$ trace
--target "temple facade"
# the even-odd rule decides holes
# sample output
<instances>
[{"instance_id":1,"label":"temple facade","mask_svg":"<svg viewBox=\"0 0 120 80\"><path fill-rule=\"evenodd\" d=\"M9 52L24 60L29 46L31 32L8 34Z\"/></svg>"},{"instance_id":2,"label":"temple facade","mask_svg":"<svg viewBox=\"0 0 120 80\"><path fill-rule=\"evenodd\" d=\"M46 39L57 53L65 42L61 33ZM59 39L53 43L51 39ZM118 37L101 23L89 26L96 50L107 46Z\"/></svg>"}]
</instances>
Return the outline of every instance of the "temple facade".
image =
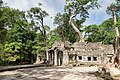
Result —
<instances>
[{"instance_id":1,"label":"temple facade","mask_svg":"<svg viewBox=\"0 0 120 80\"><path fill-rule=\"evenodd\" d=\"M111 62L114 55L114 49L112 45L104 45L101 43L100 42L92 43L88 42L90 43L84 42L77 42L73 44L69 43L71 42L66 41L62 42L63 41L58 41L60 42L55 42L52 47L52 48L47 50L47 61L49 61L49 63L57 66L58 64L58 66L63 65L73 65L77 66L84 65L99 65L105 63L109 63Z\"/></svg>"}]
</instances>

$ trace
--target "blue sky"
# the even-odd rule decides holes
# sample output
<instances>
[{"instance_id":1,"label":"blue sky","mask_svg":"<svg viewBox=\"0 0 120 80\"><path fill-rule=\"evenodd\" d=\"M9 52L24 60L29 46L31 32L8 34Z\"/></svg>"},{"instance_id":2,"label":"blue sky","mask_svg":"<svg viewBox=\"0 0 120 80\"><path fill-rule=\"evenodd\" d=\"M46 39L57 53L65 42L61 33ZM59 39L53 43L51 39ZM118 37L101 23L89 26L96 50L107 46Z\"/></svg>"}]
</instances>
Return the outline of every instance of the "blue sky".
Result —
<instances>
[{"instance_id":1,"label":"blue sky","mask_svg":"<svg viewBox=\"0 0 120 80\"><path fill-rule=\"evenodd\" d=\"M31 8L32 7L34 7L38 5L38 3L42 3L42 9L47 11L49 14L49 16L45 18L44 23L45 21L45 24L50 26L52 30L53 29L56 27L53 25L54 15L55 17L56 13L65 11L64 10L65 0L2 0L7 3L7 5L13 8L19 9L21 10L25 10L25 11ZM103 21L111 17L111 16L106 14L106 10L107 6L108 6L113 2L115 2L115 0L99 0L99 3L102 7L98 10L99 9L89 10L89 12L90 14L88 19L87 20L84 24L85 25L95 24L99 24L103 22L101 21Z\"/></svg>"}]
</instances>

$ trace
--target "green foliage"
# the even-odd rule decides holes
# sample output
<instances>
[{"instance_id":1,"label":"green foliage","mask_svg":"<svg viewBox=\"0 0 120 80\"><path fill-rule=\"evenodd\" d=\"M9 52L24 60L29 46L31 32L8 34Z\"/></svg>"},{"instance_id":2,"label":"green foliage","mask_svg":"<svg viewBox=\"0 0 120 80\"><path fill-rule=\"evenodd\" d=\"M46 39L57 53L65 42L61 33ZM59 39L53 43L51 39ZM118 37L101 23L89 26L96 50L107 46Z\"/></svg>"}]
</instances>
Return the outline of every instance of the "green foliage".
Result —
<instances>
[{"instance_id":1,"label":"green foliage","mask_svg":"<svg viewBox=\"0 0 120 80\"><path fill-rule=\"evenodd\" d=\"M10 53L19 53L20 48L21 50L22 44L23 43L18 42L20 43L16 42L11 42L13 43L6 43L5 46L5 52Z\"/></svg>"},{"instance_id":2,"label":"green foliage","mask_svg":"<svg viewBox=\"0 0 120 80\"><path fill-rule=\"evenodd\" d=\"M70 24L69 26L69 20L71 15L74 15L75 19L74 20L75 25L79 25L76 27L81 31L79 32L83 32L82 28L81 30L80 28L84 27L82 25L84 21L85 23L86 17L87 19L89 14L88 11L90 9L96 7L98 8L99 6L100 5L96 2L99 0L66 0L66 3L65 8L64 8L66 13L62 14L58 13L55 17L54 22L54 24L57 24L57 29L55 30L59 36L60 36L62 40L67 40L73 43L79 40L79 37L77 36L78 34L77 35Z\"/></svg>"},{"instance_id":3,"label":"green foliage","mask_svg":"<svg viewBox=\"0 0 120 80\"><path fill-rule=\"evenodd\" d=\"M33 63L34 62L36 58L36 54L38 54L40 53L45 60L45 51L47 48L51 48L53 43L56 41L61 41L67 40L73 43L79 40L79 37L78 37L69 23L69 19L71 15L71 14L75 15L74 20L75 25L78 25L78 29L82 32L85 32L85 37L86 41L91 42L101 42L105 44L114 44L115 35L113 25L113 20L111 19L104 21L102 24L98 25L92 25L88 26L83 30L82 31L83 27L82 25L84 21L85 23L86 17L87 19L89 15L88 10L97 7L97 8L100 7L98 3L96 2L99 0L66 0L65 10L66 12L62 14L60 13L59 13L55 16L54 23L57 27L57 28L51 31L50 32L50 27L44 24L44 18L48 16L48 13L41 8L41 4L40 3L38 7L34 7L27 11L27 16L24 11L20 11L17 9L13 9L9 7L4 7L3 5L0 9L0 54L0 65L2 65L4 63L16 62L19 63L23 61L27 61L31 63ZM117 15L117 19L118 21L117 26L120 27L120 19Z\"/></svg>"},{"instance_id":4,"label":"green foliage","mask_svg":"<svg viewBox=\"0 0 120 80\"><path fill-rule=\"evenodd\" d=\"M23 21L25 19L25 15L23 11L21 11L7 7L2 7L1 11L0 12L1 12L0 25L2 27L10 27L10 28L15 25L16 22L22 19Z\"/></svg>"},{"instance_id":5,"label":"green foliage","mask_svg":"<svg viewBox=\"0 0 120 80\"><path fill-rule=\"evenodd\" d=\"M18 59L23 60L30 60L31 58L32 55L33 57L32 50L33 42L35 38L36 34L34 31L32 31L28 28L29 24L25 21L24 20L20 20L20 21L16 23L14 27L12 27L8 32L8 36L7 34L8 38L7 43L5 45L5 53L6 51L5 57L6 61L16 61L17 59L20 60Z\"/></svg>"},{"instance_id":6,"label":"green foliage","mask_svg":"<svg viewBox=\"0 0 120 80\"><path fill-rule=\"evenodd\" d=\"M3 44L0 44L0 65L4 65L4 48Z\"/></svg>"},{"instance_id":7,"label":"green foliage","mask_svg":"<svg viewBox=\"0 0 120 80\"><path fill-rule=\"evenodd\" d=\"M96 6L97 8L101 6L96 2L99 0L66 0L66 3L65 8L64 8L66 13L62 14L58 13L55 17L54 22L54 24L58 25L57 26L56 30L53 32L57 31L56 32L62 41L63 40L67 40L73 43L79 40L79 38L73 29L71 25L69 25L69 20L71 15L74 15L75 19L74 20L75 25L77 25L77 28L81 31L79 32L83 32L84 31L80 28L83 28L82 24L85 22L86 18L88 18L89 15L88 10L92 8L93 10Z\"/></svg>"},{"instance_id":8,"label":"green foliage","mask_svg":"<svg viewBox=\"0 0 120 80\"><path fill-rule=\"evenodd\" d=\"M43 19L48 15L46 11L44 11L39 7L37 7L31 8L28 12L27 18L24 11L19 11L18 9L14 9L7 7L2 6L0 10L0 43L3 46L0 46L0 63L4 62L5 63L9 63L18 61L17 63L24 61L29 61L29 63L33 63L34 60L35 62L36 54L39 53L44 54L43 51L45 51L46 47L46 39L47 39L46 35L46 31L48 31L50 30L49 26L43 24Z\"/></svg>"},{"instance_id":9,"label":"green foliage","mask_svg":"<svg viewBox=\"0 0 120 80\"><path fill-rule=\"evenodd\" d=\"M48 39L47 43L48 43L47 47L50 48L51 48L54 42L57 41L61 41L62 39L62 38L58 33L57 29L53 29L55 30L50 31L48 35Z\"/></svg>"},{"instance_id":10,"label":"green foliage","mask_svg":"<svg viewBox=\"0 0 120 80\"><path fill-rule=\"evenodd\" d=\"M113 18L112 20L111 18L107 20L102 23L103 24L97 25L91 25L85 28L85 31L86 41L91 42L102 42L104 44L114 44L115 42L115 34L113 24Z\"/></svg>"},{"instance_id":11,"label":"green foliage","mask_svg":"<svg viewBox=\"0 0 120 80\"><path fill-rule=\"evenodd\" d=\"M6 52L5 57L5 61L9 61L7 62L12 61L17 61L15 60L20 59L20 50L22 46L22 43L14 42L10 42L12 43L7 43L6 42L4 51Z\"/></svg>"},{"instance_id":12,"label":"green foliage","mask_svg":"<svg viewBox=\"0 0 120 80\"><path fill-rule=\"evenodd\" d=\"M38 7L30 8L32 9L28 10L28 15L27 16L30 20L32 26L32 30L36 31L37 33L34 43L35 45L33 47L34 50L32 51L37 54L41 53L45 59L44 55L45 57L45 51L47 47L47 31L51 30L50 29L50 27L46 25L44 25L44 18L48 16L48 13L45 11L41 9L41 5L40 3Z\"/></svg>"},{"instance_id":13,"label":"green foliage","mask_svg":"<svg viewBox=\"0 0 120 80\"><path fill-rule=\"evenodd\" d=\"M120 16L120 2L119 1L115 1L117 2L113 3L108 7L107 8L106 12L108 13L106 14L112 15L112 11L114 10L116 15L119 16Z\"/></svg>"},{"instance_id":14,"label":"green foliage","mask_svg":"<svg viewBox=\"0 0 120 80\"><path fill-rule=\"evenodd\" d=\"M77 41L78 40L79 40L78 36L77 35L73 29L71 25L69 25L69 14L66 13L62 14L59 13L55 16L54 23L55 24L57 25L57 28L54 30L55 34L59 34L56 36L60 36L60 39L63 40L67 40L73 43ZM81 26L82 27L81 23L79 23L79 20L76 20L76 24L80 26L78 26L80 30Z\"/></svg>"},{"instance_id":15,"label":"green foliage","mask_svg":"<svg viewBox=\"0 0 120 80\"><path fill-rule=\"evenodd\" d=\"M47 28L46 25L45 26L43 22L45 17L49 15L48 14L46 11L42 10L40 6L41 6L40 2L38 7L34 7L27 11L28 13L27 17L30 18L31 22L31 24L33 24L32 28L33 26L34 28L33 29L36 31L38 31L43 35L45 36L46 34L46 29L44 28Z\"/></svg>"},{"instance_id":16,"label":"green foliage","mask_svg":"<svg viewBox=\"0 0 120 80\"><path fill-rule=\"evenodd\" d=\"M3 43L5 41L7 33L7 29L6 29L2 27L0 27L0 43Z\"/></svg>"},{"instance_id":17,"label":"green foliage","mask_svg":"<svg viewBox=\"0 0 120 80\"><path fill-rule=\"evenodd\" d=\"M98 8L101 6L96 2L99 0L66 0L65 10L67 13L75 15L75 18L78 14L80 16L79 21L80 19L83 23L86 19L87 17L88 19L89 12L88 14L88 10L92 8L93 10L96 6Z\"/></svg>"}]
</instances>

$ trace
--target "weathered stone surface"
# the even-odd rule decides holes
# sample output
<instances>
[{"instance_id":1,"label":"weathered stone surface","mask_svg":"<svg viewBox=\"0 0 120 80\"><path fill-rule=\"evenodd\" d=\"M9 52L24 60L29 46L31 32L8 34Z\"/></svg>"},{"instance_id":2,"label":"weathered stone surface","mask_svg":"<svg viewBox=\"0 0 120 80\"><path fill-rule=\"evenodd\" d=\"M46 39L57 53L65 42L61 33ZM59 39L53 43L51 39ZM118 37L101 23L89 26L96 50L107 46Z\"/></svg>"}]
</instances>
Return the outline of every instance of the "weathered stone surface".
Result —
<instances>
[{"instance_id":1,"label":"weathered stone surface","mask_svg":"<svg viewBox=\"0 0 120 80\"><path fill-rule=\"evenodd\" d=\"M56 51L57 57L57 64L58 66L60 62L61 64L59 65L69 65L69 63L73 62L73 64L76 64L77 62L78 65L84 62L85 64L88 63L94 65L92 64L97 65L105 64L111 62L113 61L111 61L114 54L114 50L112 45L103 45L102 43L98 42L93 43L89 42L88 43L86 42L76 42L73 44L69 43L71 42L65 41L66 42L59 41L61 42L55 42L53 46L50 50L49 52L51 52L52 50L52 52L56 50L57 52ZM51 57L54 62L56 59L55 55L52 57ZM65 56L68 55L68 57ZM56 65L55 62L54 65ZM59 59L61 60L58 60Z\"/></svg>"}]
</instances>

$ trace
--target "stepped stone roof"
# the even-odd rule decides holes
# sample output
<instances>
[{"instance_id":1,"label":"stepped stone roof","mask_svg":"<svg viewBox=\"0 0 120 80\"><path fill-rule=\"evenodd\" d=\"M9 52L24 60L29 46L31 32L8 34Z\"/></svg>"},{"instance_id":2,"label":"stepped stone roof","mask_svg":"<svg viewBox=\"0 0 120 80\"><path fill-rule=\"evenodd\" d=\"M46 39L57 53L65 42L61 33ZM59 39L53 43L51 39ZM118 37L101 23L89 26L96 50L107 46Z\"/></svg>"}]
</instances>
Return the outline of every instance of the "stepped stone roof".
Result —
<instances>
[{"instance_id":1,"label":"stepped stone roof","mask_svg":"<svg viewBox=\"0 0 120 80\"><path fill-rule=\"evenodd\" d=\"M56 41L53 45L52 49L55 49L56 48L62 51L67 48L70 48L71 43L68 41L57 41L59 42Z\"/></svg>"},{"instance_id":2,"label":"stepped stone roof","mask_svg":"<svg viewBox=\"0 0 120 80\"><path fill-rule=\"evenodd\" d=\"M76 47L82 47L86 45L86 42L76 42L71 46Z\"/></svg>"},{"instance_id":3,"label":"stepped stone roof","mask_svg":"<svg viewBox=\"0 0 120 80\"><path fill-rule=\"evenodd\" d=\"M113 45L103 45L104 50L112 50L113 49Z\"/></svg>"},{"instance_id":4,"label":"stepped stone roof","mask_svg":"<svg viewBox=\"0 0 120 80\"><path fill-rule=\"evenodd\" d=\"M56 41L53 45L52 50L57 49L61 51L63 51L67 49L67 50L71 50L69 51L73 53L75 51L81 51L79 52L83 51L84 53L91 54L91 53L95 54L93 53L97 54L102 52L106 52L107 50L108 54L110 50L111 52L111 50L114 51L114 50L112 45L105 45L100 42L93 42L95 43L87 42L89 43L85 42L76 42L73 44L72 44L68 41L57 41L59 42Z\"/></svg>"},{"instance_id":5,"label":"stepped stone roof","mask_svg":"<svg viewBox=\"0 0 120 80\"><path fill-rule=\"evenodd\" d=\"M101 49L102 44L100 42L96 42L94 43L87 43L86 45L86 49Z\"/></svg>"}]
</instances>

